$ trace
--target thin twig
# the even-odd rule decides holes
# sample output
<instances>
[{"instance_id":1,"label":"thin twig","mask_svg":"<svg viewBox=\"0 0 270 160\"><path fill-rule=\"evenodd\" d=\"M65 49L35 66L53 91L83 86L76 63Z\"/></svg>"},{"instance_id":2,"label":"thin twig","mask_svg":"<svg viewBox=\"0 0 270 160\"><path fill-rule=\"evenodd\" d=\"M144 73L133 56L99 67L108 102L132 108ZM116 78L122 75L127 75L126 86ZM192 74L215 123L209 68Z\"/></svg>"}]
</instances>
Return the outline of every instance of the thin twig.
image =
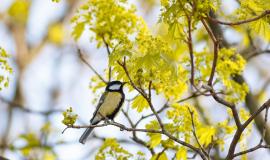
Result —
<instances>
[{"instance_id":1,"label":"thin twig","mask_svg":"<svg viewBox=\"0 0 270 160\"><path fill-rule=\"evenodd\" d=\"M195 159L197 155L197 153L194 153L191 157L187 157L187 159Z\"/></svg>"},{"instance_id":2,"label":"thin twig","mask_svg":"<svg viewBox=\"0 0 270 160\"><path fill-rule=\"evenodd\" d=\"M153 156L155 153L155 151L148 145L150 144L148 144L142 140L138 137L135 131L132 131L132 136L133 134L132 140L139 144L140 144L148 149ZM127 119L129 123L132 128L136 128L136 127L132 121L127 111L124 111L122 108L121 110L122 112ZM129 104L128 105L129 107Z\"/></svg>"},{"instance_id":3,"label":"thin twig","mask_svg":"<svg viewBox=\"0 0 270 160\"><path fill-rule=\"evenodd\" d=\"M266 149L270 149L270 145L264 145L258 144L258 145L254 147L244 151L239 152L233 155L233 158L235 158L235 157L243 155L254 151L260 149L265 148Z\"/></svg>"},{"instance_id":4,"label":"thin twig","mask_svg":"<svg viewBox=\"0 0 270 160\"><path fill-rule=\"evenodd\" d=\"M149 82L148 93L148 98L151 99L151 93L152 85L152 81Z\"/></svg>"},{"instance_id":5,"label":"thin twig","mask_svg":"<svg viewBox=\"0 0 270 160\"><path fill-rule=\"evenodd\" d=\"M34 114L43 115L41 116L46 115L48 115L56 113L60 113L64 111L60 109L49 110L47 111L38 111L30 109L30 108L16 102L12 101L10 101L2 97L0 97L0 100L5 103L10 105L11 107L19 109L24 112Z\"/></svg>"},{"instance_id":6,"label":"thin twig","mask_svg":"<svg viewBox=\"0 0 270 160\"><path fill-rule=\"evenodd\" d=\"M160 152L158 154L156 158L156 160L159 160L160 156L169 148L162 148L164 149Z\"/></svg>"},{"instance_id":7,"label":"thin twig","mask_svg":"<svg viewBox=\"0 0 270 160\"><path fill-rule=\"evenodd\" d=\"M266 54L270 54L270 50L269 49L265 49L267 50L255 51L251 53L250 52L246 59L249 60L259 55Z\"/></svg>"},{"instance_id":8,"label":"thin twig","mask_svg":"<svg viewBox=\"0 0 270 160\"><path fill-rule=\"evenodd\" d=\"M201 93L196 92L192 93L189 97L188 95L187 97L177 101L177 103L181 103L193 98L195 98L203 95L206 96L212 96L212 94L205 94L209 91L206 90ZM216 94L223 94L222 90L221 92L216 92Z\"/></svg>"},{"instance_id":9,"label":"thin twig","mask_svg":"<svg viewBox=\"0 0 270 160\"><path fill-rule=\"evenodd\" d=\"M104 37L105 36L102 37L104 44L105 44L108 56L108 60L110 57L111 52L109 46L109 45L106 41ZM108 76L108 80L110 83L112 74L112 69L109 63L108 62L109 67L108 65L109 71Z\"/></svg>"},{"instance_id":10,"label":"thin twig","mask_svg":"<svg viewBox=\"0 0 270 160\"><path fill-rule=\"evenodd\" d=\"M210 154L212 147L213 149L214 143L214 139L212 135L211 140L211 142L209 147L208 150L207 155L208 153L208 159L210 160Z\"/></svg>"},{"instance_id":11,"label":"thin twig","mask_svg":"<svg viewBox=\"0 0 270 160\"><path fill-rule=\"evenodd\" d=\"M88 66L90 70L94 72L99 78L101 80L106 84L107 84L107 82L94 68L91 64L87 62L87 61L84 57L82 52L79 48L78 50L78 53L79 57L83 63L84 63Z\"/></svg>"},{"instance_id":12,"label":"thin twig","mask_svg":"<svg viewBox=\"0 0 270 160\"><path fill-rule=\"evenodd\" d=\"M247 127L251 122L251 121L255 119L255 117L259 114L265 109L270 106L270 99L268 99L256 112L252 114L250 118L243 124L243 128Z\"/></svg>"},{"instance_id":13,"label":"thin twig","mask_svg":"<svg viewBox=\"0 0 270 160\"><path fill-rule=\"evenodd\" d=\"M158 121L159 124L163 132L165 130L163 122L162 123L161 119L155 109L152 103L152 100L150 98L146 98L147 101L149 105L151 110L155 116ZM149 83L149 87L151 87L151 80ZM151 89L152 88L149 88L149 92Z\"/></svg>"},{"instance_id":14,"label":"thin twig","mask_svg":"<svg viewBox=\"0 0 270 160\"><path fill-rule=\"evenodd\" d=\"M263 128L262 135L260 142L261 145L263 142L264 137L265 139L266 129L268 117L269 105L267 108L266 106L265 115L264 124Z\"/></svg>"},{"instance_id":15,"label":"thin twig","mask_svg":"<svg viewBox=\"0 0 270 160\"><path fill-rule=\"evenodd\" d=\"M210 36L210 37L214 43L217 43L218 42L217 39L212 31L205 20L206 19L202 19L201 21L203 24L203 25L207 31Z\"/></svg>"},{"instance_id":16,"label":"thin twig","mask_svg":"<svg viewBox=\"0 0 270 160\"><path fill-rule=\"evenodd\" d=\"M241 126L241 124L239 116L237 112L235 104L229 102L225 100L218 96L216 92L213 90L212 86L210 87L209 85L210 90L209 90L212 95L212 96L218 103L222 104L227 107L231 109L233 114L233 117L235 121L237 128L240 128Z\"/></svg>"},{"instance_id":17,"label":"thin twig","mask_svg":"<svg viewBox=\"0 0 270 160\"><path fill-rule=\"evenodd\" d=\"M236 22L224 22L217 19L215 19L209 16L207 18L212 21L223 25L228 25L232 26L235 25L239 25L247 23L258 20L258 19L262 18L267 15L270 14L270 10L264 10L266 11L262 12L262 14L256 17L245 20L240 21Z\"/></svg>"},{"instance_id":18,"label":"thin twig","mask_svg":"<svg viewBox=\"0 0 270 160\"><path fill-rule=\"evenodd\" d=\"M193 136L194 136L196 141L198 145L201 150L205 155L206 156L208 157L208 155L204 148L203 147L200 143L196 133L196 130L194 120L194 115L193 117L194 113L188 106L188 110L190 114L191 118L192 126L192 130Z\"/></svg>"},{"instance_id":19,"label":"thin twig","mask_svg":"<svg viewBox=\"0 0 270 160\"><path fill-rule=\"evenodd\" d=\"M212 67L210 76L208 81L208 85L212 86L212 84L214 77L215 72L218 59L218 46L219 44L217 39L209 27L204 19L201 20L203 24L211 38L213 42L214 48L214 55Z\"/></svg>"},{"instance_id":20,"label":"thin twig","mask_svg":"<svg viewBox=\"0 0 270 160\"><path fill-rule=\"evenodd\" d=\"M152 113L141 117L135 124L135 126L139 126L137 125L143 120L150 117L154 116L155 115ZM169 106L166 102L166 104L164 104L164 106L160 108L160 109L156 111L158 115L159 114L162 113L162 112L168 108L169 108Z\"/></svg>"},{"instance_id":21,"label":"thin twig","mask_svg":"<svg viewBox=\"0 0 270 160\"><path fill-rule=\"evenodd\" d=\"M193 49L192 34L191 35L192 30L191 26L192 21L191 16L187 16L188 24L188 38L187 42L189 50L190 59L191 69L191 76L190 83L191 81L191 86L194 86L194 76L195 72L194 65L194 56Z\"/></svg>"},{"instance_id":22,"label":"thin twig","mask_svg":"<svg viewBox=\"0 0 270 160\"><path fill-rule=\"evenodd\" d=\"M119 60L118 63L124 70L127 76L132 87L140 93L143 97L147 97L147 96L143 90L137 87L133 81L132 80L126 66L126 58L125 56L122 64Z\"/></svg>"}]
</instances>

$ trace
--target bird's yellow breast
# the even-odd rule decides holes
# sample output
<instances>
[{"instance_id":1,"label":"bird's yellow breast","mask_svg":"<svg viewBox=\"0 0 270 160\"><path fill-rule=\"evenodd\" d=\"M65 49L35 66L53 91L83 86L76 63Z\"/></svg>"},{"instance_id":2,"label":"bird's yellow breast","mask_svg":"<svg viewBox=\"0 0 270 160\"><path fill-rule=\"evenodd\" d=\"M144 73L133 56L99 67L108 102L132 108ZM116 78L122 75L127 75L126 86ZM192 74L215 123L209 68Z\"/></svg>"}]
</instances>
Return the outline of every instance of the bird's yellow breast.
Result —
<instances>
[{"instance_id":1,"label":"bird's yellow breast","mask_svg":"<svg viewBox=\"0 0 270 160\"><path fill-rule=\"evenodd\" d=\"M104 116L106 116L110 115L115 111L119 104L122 98L122 94L118 92L108 92L108 93L105 98L103 103L100 107L98 112Z\"/></svg>"}]
</instances>

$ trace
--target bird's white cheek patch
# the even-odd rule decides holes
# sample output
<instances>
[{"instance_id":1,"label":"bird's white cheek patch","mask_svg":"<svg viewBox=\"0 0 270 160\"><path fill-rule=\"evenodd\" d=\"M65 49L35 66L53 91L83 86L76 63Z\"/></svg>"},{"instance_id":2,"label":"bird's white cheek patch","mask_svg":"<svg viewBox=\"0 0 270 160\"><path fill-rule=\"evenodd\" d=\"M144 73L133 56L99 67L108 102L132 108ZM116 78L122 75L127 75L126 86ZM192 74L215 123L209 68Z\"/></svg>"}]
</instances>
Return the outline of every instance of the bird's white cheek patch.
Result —
<instances>
[{"instance_id":1,"label":"bird's white cheek patch","mask_svg":"<svg viewBox=\"0 0 270 160\"><path fill-rule=\"evenodd\" d=\"M120 84L116 84L111 86L108 88L111 90L119 90L121 86Z\"/></svg>"}]
</instances>

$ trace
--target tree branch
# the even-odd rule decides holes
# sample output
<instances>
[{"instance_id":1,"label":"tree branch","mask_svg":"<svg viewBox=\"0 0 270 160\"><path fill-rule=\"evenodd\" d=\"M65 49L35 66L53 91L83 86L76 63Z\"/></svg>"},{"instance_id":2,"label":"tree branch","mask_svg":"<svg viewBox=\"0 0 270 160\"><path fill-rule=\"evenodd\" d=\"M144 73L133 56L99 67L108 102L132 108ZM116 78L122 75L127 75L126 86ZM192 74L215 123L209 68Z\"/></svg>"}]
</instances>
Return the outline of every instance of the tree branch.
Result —
<instances>
[{"instance_id":1,"label":"tree branch","mask_svg":"<svg viewBox=\"0 0 270 160\"><path fill-rule=\"evenodd\" d=\"M200 155L203 159L203 160L207 160L206 159L203 154L200 150L199 148L195 147L192 145L181 140L180 140L177 138L168 133L169 132L159 130L151 129L144 129L130 128L125 126L125 125L112 121L105 121L105 123L104 124L92 125L85 125L81 126L77 125L69 125L61 132L64 133L67 129L72 128L78 129L85 128L92 128L108 126L115 126L119 128L120 128L121 131L125 130L126 131L132 132L133 131L149 133L158 133L164 135L178 143L184 146L189 148Z\"/></svg>"},{"instance_id":2,"label":"tree branch","mask_svg":"<svg viewBox=\"0 0 270 160\"><path fill-rule=\"evenodd\" d=\"M118 63L124 70L127 76L132 87L136 90L145 98L147 98L147 96L145 92L140 88L138 88L132 80L126 66L126 57L124 57L124 60L122 64L119 60Z\"/></svg>"},{"instance_id":3,"label":"tree branch","mask_svg":"<svg viewBox=\"0 0 270 160\"><path fill-rule=\"evenodd\" d=\"M270 10L264 10L266 11L262 12L262 14L256 17L245 20L240 21L236 22L224 22L217 19L213 18L209 16L207 18L212 21L216 23L218 23L224 25L228 25L232 26L235 25L239 25L247 23L258 20L258 19L262 18L267 15L270 14Z\"/></svg>"},{"instance_id":4,"label":"tree branch","mask_svg":"<svg viewBox=\"0 0 270 160\"><path fill-rule=\"evenodd\" d=\"M255 51L249 54L246 58L248 60L249 60L259 55L266 54L270 54L270 50L268 49L264 49L266 50L256 51Z\"/></svg>"},{"instance_id":5,"label":"tree branch","mask_svg":"<svg viewBox=\"0 0 270 160\"><path fill-rule=\"evenodd\" d=\"M266 107L264 122L263 133L260 141L258 145L256 145L256 146L244 151L239 152L235 154L234 153L234 158L241 155L246 154L250 152L252 152L259 149L263 148L270 149L270 145L265 145L261 144L263 143L264 136L265 138L266 128L268 117L269 105L267 106Z\"/></svg>"},{"instance_id":6,"label":"tree branch","mask_svg":"<svg viewBox=\"0 0 270 160\"><path fill-rule=\"evenodd\" d=\"M214 55L213 60L211 73L208 81L208 85L211 86L212 86L212 84L214 77L215 72L218 59L218 47L219 43L217 39L207 24L203 18L202 20L201 20L204 26L211 38L213 42L214 48Z\"/></svg>"},{"instance_id":7,"label":"tree branch","mask_svg":"<svg viewBox=\"0 0 270 160\"><path fill-rule=\"evenodd\" d=\"M260 144L256 146L247 150L239 152L233 155L233 158L235 158L235 157L243 155L254 151L260 149L264 148L269 149L270 149L270 145L260 145Z\"/></svg>"},{"instance_id":8,"label":"tree branch","mask_svg":"<svg viewBox=\"0 0 270 160\"><path fill-rule=\"evenodd\" d=\"M194 84L194 73L195 75L194 71L195 73L194 64L194 60L193 45L192 40L192 36L191 32L192 32L191 24L192 26L191 21L192 21L191 16L187 16L188 24L188 40L187 42L189 50L190 59L191 69L191 77L190 81L192 86L196 86Z\"/></svg>"},{"instance_id":9,"label":"tree branch","mask_svg":"<svg viewBox=\"0 0 270 160\"><path fill-rule=\"evenodd\" d=\"M8 101L10 100L5 99L2 97L0 97L0 100L5 103L9 105L11 108L15 108L19 109L24 112L34 114L38 114L43 116L44 115L48 115L56 113L61 113L64 111L60 109L59 109L44 111L39 111L33 110L28 107L24 106L23 105L13 101Z\"/></svg>"},{"instance_id":10,"label":"tree branch","mask_svg":"<svg viewBox=\"0 0 270 160\"><path fill-rule=\"evenodd\" d=\"M240 128L238 128L236 132L230 145L229 150L227 155L226 160L230 160L233 159L236 146L242 134L242 133L246 128L255 118L255 117L265 109L270 106L270 99L268 99L257 111L250 116Z\"/></svg>"},{"instance_id":11,"label":"tree branch","mask_svg":"<svg viewBox=\"0 0 270 160\"><path fill-rule=\"evenodd\" d=\"M237 127L239 128L241 127L241 123L239 117L239 116L236 109L235 104L233 104L223 99L216 94L213 88L213 84L212 83L214 76L218 59L218 49L219 43L217 39L210 28L209 27L204 19L201 20L203 24L211 38L214 44L214 55L212 67L211 73L208 81L209 89L211 90L209 90L215 100L220 103L228 107L232 110L233 116Z\"/></svg>"},{"instance_id":12,"label":"tree branch","mask_svg":"<svg viewBox=\"0 0 270 160\"><path fill-rule=\"evenodd\" d=\"M244 123L242 127L245 128L251 123L251 121L255 119L255 117L259 114L265 109L270 106L270 99L268 99L256 112L252 114L250 118Z\"/></svg>"},{"instance_id":13,"label":"tree branch","mask_svg":"<svg viewBox=\"0 0 270 160\"><path fill-rule=\"evenodd\" d=\"M192 111L191 110L188 106L188 110L190 114L191 118L192 126L192 130L193 136L194 136L197 143L202 152L206 155L205 156L209 157L209 155L208 154L200 143L196 133L195 123L194 122L194 116L193 118L194 112Z\"/></svg>"},{"instance_id":14,"label":"tree branch","mask_svg":"<svg viewBox=\"0 0 270 160\"><path fill-rule=\"evenodd\" d=\"M137 125L143 120L150 117L154 116L154 114L152 113L141 117L135 124L135 126L139 126ZM158 110L156 112L157 114L161 113L168 108L169 108L169 106L166 102L166 104Z\"/></svg>"}]
</instances>

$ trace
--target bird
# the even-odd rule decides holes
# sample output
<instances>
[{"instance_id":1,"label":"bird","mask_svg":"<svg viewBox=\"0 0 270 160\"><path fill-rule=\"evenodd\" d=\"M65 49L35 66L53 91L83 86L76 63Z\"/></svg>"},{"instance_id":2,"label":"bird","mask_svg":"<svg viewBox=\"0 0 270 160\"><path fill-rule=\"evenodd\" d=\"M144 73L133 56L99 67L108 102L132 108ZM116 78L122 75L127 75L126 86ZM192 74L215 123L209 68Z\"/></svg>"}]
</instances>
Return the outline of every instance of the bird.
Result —
<instances>
[{"instance_id":1,"label":"bird","mask_svg":"<svg viewBox=\"0 0 270 160\"><path fill-rule=\"evenodd\" d=\"M123 91L123 87L126 83L127 82L115 81L110 81L112 82L108 82L104 92L100 98L98 104L94 113L90 121L91 126L92 125L96 125L97 124L101 121L106 119L107 118L113 120L116 115L119 111L125 99L125 95ZM87 128L82 135L79 140L79 142L84 145L88 137L94 128Z\"/></svg>"}]
</instances>

